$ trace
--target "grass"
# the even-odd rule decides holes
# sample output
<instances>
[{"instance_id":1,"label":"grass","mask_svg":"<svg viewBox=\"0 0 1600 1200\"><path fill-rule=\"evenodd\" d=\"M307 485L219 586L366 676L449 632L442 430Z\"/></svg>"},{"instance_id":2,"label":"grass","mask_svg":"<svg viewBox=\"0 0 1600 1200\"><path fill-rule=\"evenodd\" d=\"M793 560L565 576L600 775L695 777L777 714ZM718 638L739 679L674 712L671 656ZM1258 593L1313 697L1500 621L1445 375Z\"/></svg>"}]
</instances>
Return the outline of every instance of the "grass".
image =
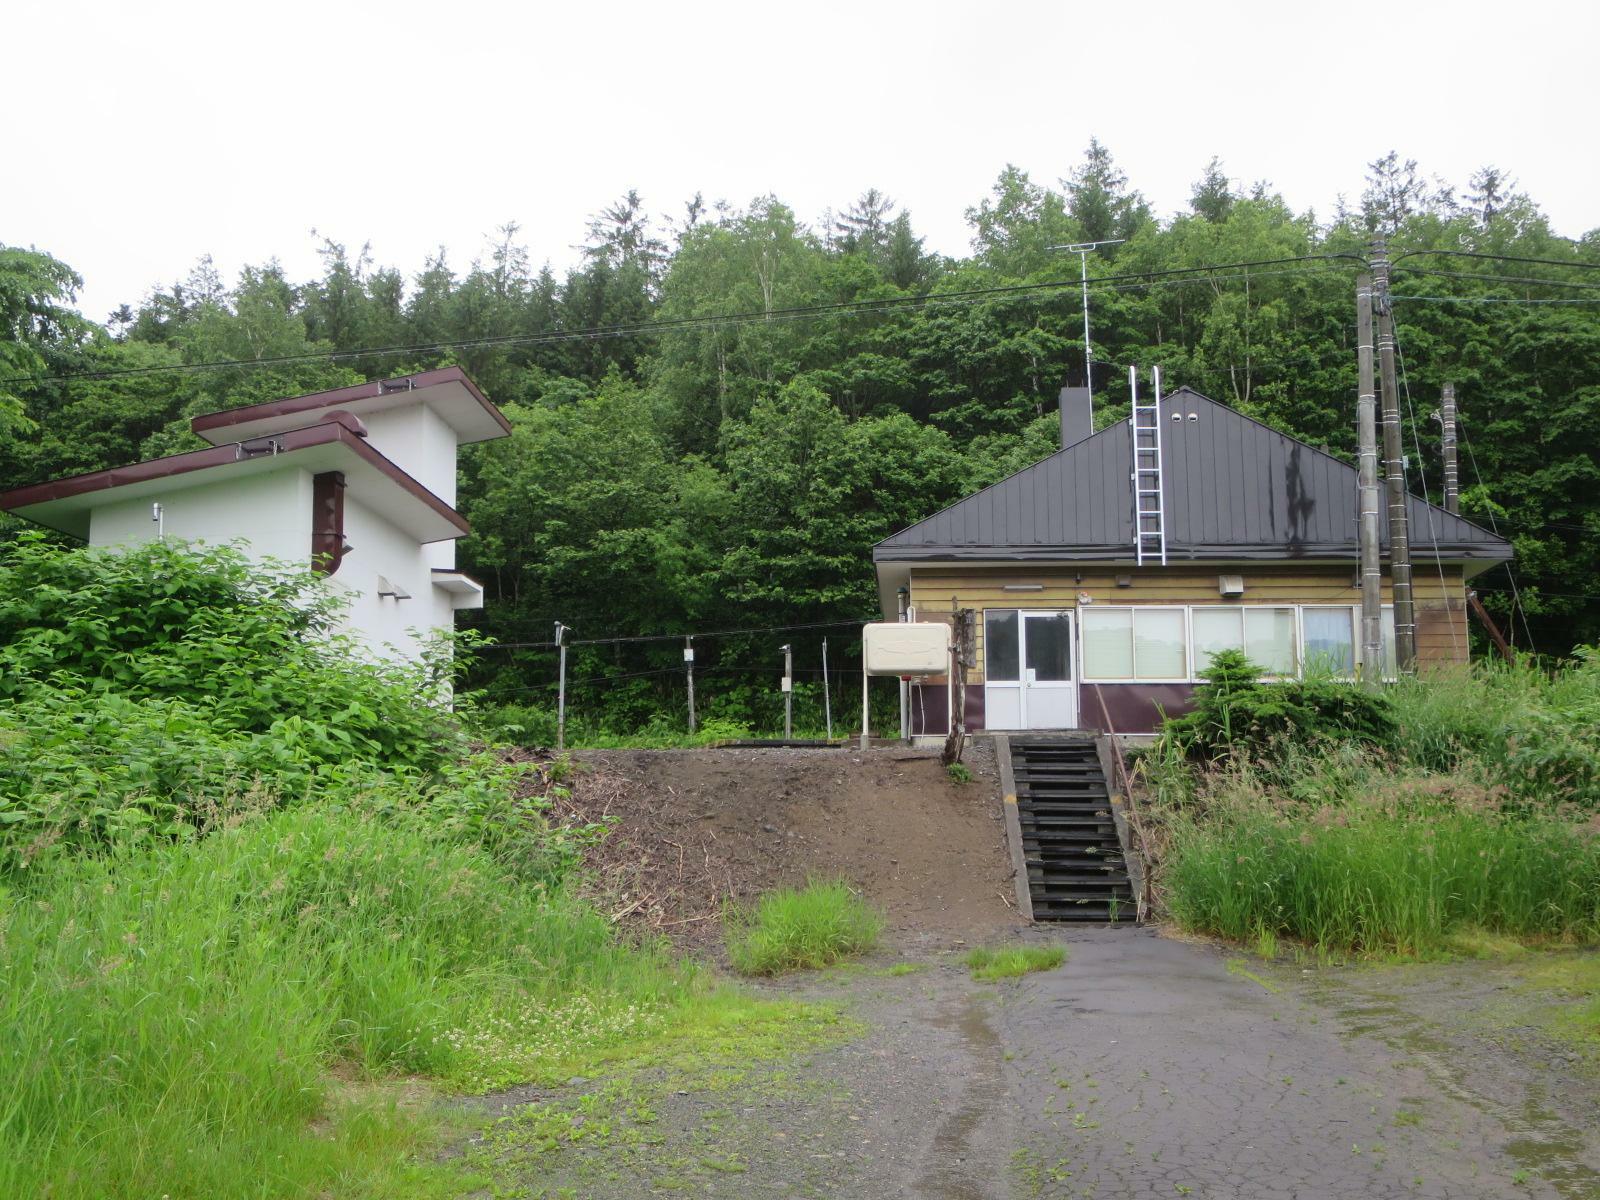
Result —
<instances>
[{"instance_id":1,"label":"grass","mask_svg":"<svg viewBox=\"0 0 1600 1200\"><path fill-rule=\"evenodd\" d=\"M370 1081L422 1075L456 1090L480 1090L515 1081L555 1081L621 1061L695 1059L707 1046L758 1043L772 1052L804 1040L804 1029L829 1016L720 989L651 948L621 945L606 919L556 891L523 885L481 850L444 844L426 829L308 805L253 819L200 840L64 863L24 887L0 891L0 1071L8 1082L0 1104L0 1195L75 1200L184 1196L273 1198L328 1194L393 1197L460 1194L456 1169L409 1155L435 1137L431 1120Z\"/></svg>"},{"instance_id":2,"label":"grass","mask_svg":"<svg viewBox=\"0 0 1600 1200\"><path fill-rule=\"evenodd\" d=\"M752 908L730 910L725 919L727 950L734 969L744 975L771 976L792 970L821 968L874 948L883 927L882 917L841 881L813 882L802 888L779 889L760 898Z\"/></svg>"},{"instance_id":3,"label":"grass","mask_svg":"<svg viewBox=\"0 0 1600 1200\"><path fill-rule=\"evenodd\" d=\"M974 948L963 959L976 981L993 982L1002 979L1020 977L1028 973L1054 969L1062 965L1067 956L1064 948L1059 946L1027 946L984 947Z\"/></svg>"},{"instance_id":4,"label":"grass","mask_svg":"<svg viewBox=\"0 0 1600 1200\"><path fill-rule=\"evenodd\" d=\"M1220 761L1201 767L1185 760L1172 739L1159 743L1140 760L1154 827L1157 881L1170 915L1187 928L1256 946L1269 958L1280 936L1328 954L1503 956L1507 945L1577 945L1600 939L1600 841L1586 825L1600 801L1600 655L1582 650L1574 662L1556 666L1481 664L1404 679L1383 693L1394 718L1392 733L1380 747L1332 738L1281 738L1240 745Z\"/></svg>"},{"instance_id":5,"label":"grass","mask_svg":"<svg viewBox=\"0 0 1600 1200\"><path fill-rule=\"evenodd\" d=\"M1353 807L1331 813L1285 813L1256 808L1178 823L1164 877L1170 912L1185 927L1241 941L1259 941L1265 933L1284 935L1322 950L1414 955L1446 948L1456 930L1473 929L1520 939L1582 942L1600 936L1600 844L1562 818L1509 816L1490 811L1422 805L1414 808Z\"/></svg>"}]
</instances>

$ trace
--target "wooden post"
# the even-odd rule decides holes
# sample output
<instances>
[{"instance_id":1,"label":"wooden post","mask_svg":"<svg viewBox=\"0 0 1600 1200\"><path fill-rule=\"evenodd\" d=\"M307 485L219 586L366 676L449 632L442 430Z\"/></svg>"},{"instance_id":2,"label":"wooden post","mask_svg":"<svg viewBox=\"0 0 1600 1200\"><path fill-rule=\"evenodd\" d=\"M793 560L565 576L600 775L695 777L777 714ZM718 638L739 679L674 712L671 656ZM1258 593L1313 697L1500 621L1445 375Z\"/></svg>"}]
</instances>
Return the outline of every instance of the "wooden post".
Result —
<instances>
[{"instance_id":1,"label":"wooden post","mask_svg":"<svg viewBox=\"0 0 1600 1200\"><path fill-rule=\"evenodd\" d=\"M566 711L566 671L567 651L564 635L566 627L558 621L555 625L555 639L557 644L559 660L558 689L558 722L557 751L564 750L564 742Z\"/></svg>"},{"instance_id":2,"label":"wooden post","mask_svg":"<svg viewBox=\"0 0 1600 1200\"><path fill-rule=\"evenodd\" d=\"M1490 615L1482 604L1476 592L1468 588L1466 594L1469 606L1482 623L1505 661L1509 663L1516 661L1514 652Z\"/></svg>"},{"instance_id":3,"label":"wooden post","mask_svg":"<svg viewBox=\"0 0 1600 1200\"><path fill-rule=\"evenodd\" d=\"M692 736L696 731L696 720L694 682L694 650L692 646L692 638L685 636L684 659L686 671L688 730Z\"/></svg>"},{"instance_id":4,"label":"wooden post","mask_svg":"<svg viewBox=\"0 0 1600 1200\"><path fill-rule=\"evenodd\" d=\"M1377 331L1377 347L1382 386L1383 450L1386 463L1390 548L1390 574L1394 598L1396 663L1400 673L1414 673L1416 666L1416 633L1405 479L1403 442L1401 432L1393 317L1389 291L1389 266L1384 239L1376 238L1372 245Z\"/></svg>"},{"instance_id":5,"label":"wooden post","mask_svg":"<svg viewBox=\"0 0 1600 1200\"><path fill-rule=\"evenodd\" d=\"M1457 452L1457 406L1454 383L1445 383L1442 390L1441 409L1444 503L1445 510L1454 514L1459 511L1459 498Z\"/></svg>"},{"instance_id":6,"label":"wooden post","mask_svg":"<svg viewBox=\"0 0 1600 1200\"><path fill-rule=\"evenodd\" d=\"M1373 283L1371 274L1363 273L1357 278L1358 366L1358 530L1360 549L1361 634L1362 657L1361 680L1371 686L1380 681L1382 658L1381 635L1381 571L1379 525L1379 495L1373 329Z\"/></svg>"}]
</instances>

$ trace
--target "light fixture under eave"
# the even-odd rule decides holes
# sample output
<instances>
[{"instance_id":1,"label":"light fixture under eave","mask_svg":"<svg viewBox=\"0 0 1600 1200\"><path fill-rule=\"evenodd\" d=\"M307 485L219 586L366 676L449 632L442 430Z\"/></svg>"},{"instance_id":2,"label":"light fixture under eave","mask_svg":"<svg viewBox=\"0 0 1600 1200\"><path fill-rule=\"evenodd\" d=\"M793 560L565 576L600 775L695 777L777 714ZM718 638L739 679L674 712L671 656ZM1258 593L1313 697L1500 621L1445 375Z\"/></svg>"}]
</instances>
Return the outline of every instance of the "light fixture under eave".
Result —
<instances>
[{"instance_id":1,"label":"light fixture under eave","mask_svg":"<svg viewBox=\"0 0 1600 1200\"><path fill-rule=\"evenodd\" d=\"M1044 590L1044 584L1010 584L1003 585L1001 590L1005 592L1036 592Z\"/></svg>"}]
</instances>

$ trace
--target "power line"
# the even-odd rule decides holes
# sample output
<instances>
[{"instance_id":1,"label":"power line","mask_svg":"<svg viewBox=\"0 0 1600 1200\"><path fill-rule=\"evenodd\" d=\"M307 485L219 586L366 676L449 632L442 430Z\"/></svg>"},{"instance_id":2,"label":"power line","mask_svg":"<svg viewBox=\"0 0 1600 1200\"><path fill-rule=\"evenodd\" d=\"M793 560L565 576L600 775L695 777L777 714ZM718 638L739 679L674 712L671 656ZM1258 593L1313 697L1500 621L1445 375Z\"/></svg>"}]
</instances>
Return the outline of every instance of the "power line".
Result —
<instances>
[{"instance_id":1,"label":"power line","mask_svg":"<svg viewBox=\"0 0 1600 1200\"><path fill-rule=\"evenodd\" d=\"M1512 595L1513 638L1515 617L1520 612L1530 650L1535 648L1525 609L1523 608L1516 582L1514 569L1511 562L1507 561L1505 565ZM1457 424L1460 441L1467 451L1469 461L1480 489L1487 493L1475 456L1470 439L1466 432L1465 425L1458 413ZM1501 536L1492 507L1487 507L1486 512L1490 521L1491 529L1496 535Z\"/></svg>"},{"instance_id":2,"label":"power line","mask_svg":"<svg viewBox=\"0 0 1600 1200\"><path fill-rule=\"evenodd\" d=\"M1393 340L1409 417L1413 444L1417 457L1417 476L1423 490L1423 496L1436 567L1442 591L1447 597L1449 592L1440 551L1434 511L1423 465L1423 458L1415 410L1411 396L1403 351L1396 331ZM1460 654L1460 648L1455 628L1455 621L1447 622L1451 637L1453 653ZM1405 474L1402 454L1402 480Z\"/></svg>"},{"instance_id":3,"label":"power line","mask_svg":"<svg viewBox=\"0 0 1600 1200\"><path fill-rule=\"evenodd\" d=\"M696 640L771 633L860 626L873 618L862 619L694 632L683 632L652 635L629 635L571 640L566 642L567 647L645 643L667 641L682 642L685 638ZM520 642L492 643L477 647L475 653L489 650L551 648L557 645L552 641L539 642Z\"/></svg>"},{"instance_id":4,"label":"power line","mask_svg":"<svg viewBox=\"0 0 1600 1200\"><path fill-rule=\"evenodd\" d=\"M1413 267L1402 268L1407 272L1463 280L1485 281L1591 290L1600 290L1600 283L1545 279L1535 277L1502 275L1477 272L1456 272L1435 268Z\"/></svg>"},{"instance_id":5,"label":"power line","mask_svg":"<svg viewBox=\"0 0 1600 1200\"><path fill-rule=\"evenodd\" d=\"M1600 299L1541 298L1448 296L1415 296L1391 295L1390 300L1414 302L1480 304L1504 304L1537 306L1546 305L1593 305L1600 304Z\"/></svg>"},{"instance_id":6,"label":"power line","mask_svg":"<svg viewBox=\"0 0 1600 1200\"><path fill-rule=\"evenodd\" d=\"M431 343L346 350L316 351L246 360L235 359L66 373L50 376L19 375L0 378L0 384L69 382L167 373L278 366L314 361L333 362L407 354L425 354L454 350L591 341L720 326L757 324L831 314L856 315L970 302L978 298L1080 289L1082 281L1052 281L1043 283L1004 285L877 300L858 300L739 313L664 319L535 334L473 338ZM1204 276L1220 271L1320 261L1360 260L1345 254L1317 254L1105 276L1090 279L1091 290L1110 290L1105 285L1140 280L1178 280L1185 276Z\"/></svg>"},{"instance_id":7,"label":"power line","mask_svg":"<svg viewBox=\"0 0 1600 1200\"><path fill-rule=\"evenodd\" d=\"M1492 261L1514 262L1538 265L1547 265L1592 270L1600 270L1600 263L1591 263L1580 261L1567 261L1498 254L1437 249L1423 249L1403 252L1391 260L1395 265L1406 258L1424 256L1440 256Z\"/></svg>"}]
</instances>

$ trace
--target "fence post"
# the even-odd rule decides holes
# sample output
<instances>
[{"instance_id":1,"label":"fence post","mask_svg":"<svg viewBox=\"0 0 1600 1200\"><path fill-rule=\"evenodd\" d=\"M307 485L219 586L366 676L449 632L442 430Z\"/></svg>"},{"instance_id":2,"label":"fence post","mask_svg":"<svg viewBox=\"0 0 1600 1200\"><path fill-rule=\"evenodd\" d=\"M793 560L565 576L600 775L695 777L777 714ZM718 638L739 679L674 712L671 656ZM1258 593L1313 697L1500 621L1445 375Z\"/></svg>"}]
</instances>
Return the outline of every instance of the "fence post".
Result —
<instances>
[{"instance_id":1,"label":"fence post","mask_svg":"<svg viewBox=\"0 0 1600 1200\"><path fill-rule=\"evenodd\" d=\"M694 683L694 651L691 637L685 636L684 659L686 671L687 691L688 725L689 734L693 735L696 731L696 721Z\"/></svg>"},{"instance_id":2,"label":"fence post","mask_svg":"<svg viewBox=\"0 0 1600 1200\"><path fill-rule=\"evenodd\" d=\"M784 695L785 707L785 740L792 739L792 645L787 644L782 647L785 658L784 675L781 686Z\"/></svg>"},{"instance_id":3,"label":"fence post","mask_svg":"<svg viewBox=\"0 0 1600 1200\"><path fill-rule=\"evenodd\" d=\"M824 696L826 735L830 742L832 738L831 721L831 698L829 692L829 683L827 653L827 640L825 636L822 640L822 670L824 689Z\"/></svg>"},{"instance_id":4,"label":"fence post","mask_svg":"<svg viewBox=\"0 0 1600 1200\"><path fill-rule=\"evenodd\" d=\"M566 711L566 644L564 638L566 627L560 622L555 623L555 637L558 649L559 660L558 693L558 717L557 750L564 751L564 742Z\"/></svg>"}]
</instances>

